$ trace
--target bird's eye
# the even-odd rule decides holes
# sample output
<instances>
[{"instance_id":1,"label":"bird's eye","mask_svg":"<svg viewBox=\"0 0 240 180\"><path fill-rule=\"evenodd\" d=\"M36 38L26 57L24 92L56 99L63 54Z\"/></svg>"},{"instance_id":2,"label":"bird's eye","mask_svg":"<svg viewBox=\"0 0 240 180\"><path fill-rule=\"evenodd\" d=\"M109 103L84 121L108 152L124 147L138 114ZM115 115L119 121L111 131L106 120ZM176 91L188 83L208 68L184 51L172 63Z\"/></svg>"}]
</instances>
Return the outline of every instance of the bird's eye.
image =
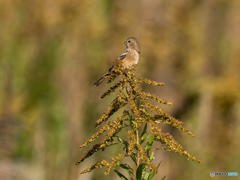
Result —
<instances>
[{"instance_id":1,"label":"bird's eye","mask_svg":"<svg viewBox=\"0 0 240 180\"><path fill-rule=\"evenodd\" d=\"M128 40L127 42L130 43L132 41Z\"/></svg>"}]
</instances>

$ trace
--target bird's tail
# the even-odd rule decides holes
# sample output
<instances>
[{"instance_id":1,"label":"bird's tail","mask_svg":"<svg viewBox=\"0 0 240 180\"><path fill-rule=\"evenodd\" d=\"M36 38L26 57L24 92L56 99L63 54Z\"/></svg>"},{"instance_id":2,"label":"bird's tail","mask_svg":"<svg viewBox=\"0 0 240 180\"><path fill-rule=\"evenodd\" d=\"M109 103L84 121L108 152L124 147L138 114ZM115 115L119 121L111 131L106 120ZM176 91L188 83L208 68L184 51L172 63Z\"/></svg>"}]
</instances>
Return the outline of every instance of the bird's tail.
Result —
<instances>
[{"instance_id":1,"label":"bird's tail","mask_svg":"<svg viewBox=\"0 0 240 180\"><path fill-rule=\"evenodd\" d=\"M106 78L106 77L112 73L108 72L106 73L99 78L94 84L95 86L99 86L101 83L102 85L102 83Z\"/></svg>"},{"instance_id":2,"label":"bird's tail","mask_svg":"<svg viewBox=\"0 0 240 180\"><path fill-rule=\"evenodd\" d=\"M104 80L104 76L100 77L94 84L95 86L99 86Z\"/></svg>"},{"instance_id":3,"label":"bird's tail","mask_svg":"<svg viewBox=\"0 0 240 180\"><path fill-rule=\"evenodd\" d=\"M111 66L108 71L108 72L101 76L94 84L96 86L98 86L104 81L107 76L111 75L112 71L112 70L114 67L115 66Z\"/></svg>"}]
</instances>

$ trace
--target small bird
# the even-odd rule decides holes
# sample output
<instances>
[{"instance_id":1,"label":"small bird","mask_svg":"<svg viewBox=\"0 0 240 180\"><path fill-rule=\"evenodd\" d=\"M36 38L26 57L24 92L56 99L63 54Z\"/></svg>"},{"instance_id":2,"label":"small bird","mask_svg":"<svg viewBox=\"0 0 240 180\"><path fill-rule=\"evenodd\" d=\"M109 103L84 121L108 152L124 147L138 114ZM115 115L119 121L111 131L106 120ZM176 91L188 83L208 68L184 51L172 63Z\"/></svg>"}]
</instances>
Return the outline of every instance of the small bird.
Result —
<instances>
[{"instance_id":1,"label":"small bird","mask_svg":"<svg viewBox=\"0 0 240 180\"><path fill-rule=\"evenodd\" d=\"M140 55L140 46L138 40L134 37L129 37L125 42L124 40L124 44L126 48L125 52L120 55L116 60L116 64L120 64L123 68L128 68L134 65L138 64ZM94 84L96 86L98 86L104 81L105 77L110 75L111 74L114 67L114 65L109 68L108 72L101 76Z\"/></svg>"}]
</instances>

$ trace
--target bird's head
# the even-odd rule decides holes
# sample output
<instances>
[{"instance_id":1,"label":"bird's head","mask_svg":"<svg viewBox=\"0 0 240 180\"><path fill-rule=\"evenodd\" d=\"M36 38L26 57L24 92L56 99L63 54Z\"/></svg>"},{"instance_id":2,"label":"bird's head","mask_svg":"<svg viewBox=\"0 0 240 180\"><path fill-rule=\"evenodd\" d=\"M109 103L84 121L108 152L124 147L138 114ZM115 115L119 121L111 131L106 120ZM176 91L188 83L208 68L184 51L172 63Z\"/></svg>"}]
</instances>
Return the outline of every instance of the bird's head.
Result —
<instances>
[{"instance_id":1,"label":"bird's head","mask_svg":"<svg viewBox=\"0 0 240 180\"><path fill-rule=\"evenodd\" d=\"M140 46L138 40L134 37L129 37L124 43L126 47L126 48L130 49L134 49L135 50L140 54Z\"/></svg>"}]
</instances>

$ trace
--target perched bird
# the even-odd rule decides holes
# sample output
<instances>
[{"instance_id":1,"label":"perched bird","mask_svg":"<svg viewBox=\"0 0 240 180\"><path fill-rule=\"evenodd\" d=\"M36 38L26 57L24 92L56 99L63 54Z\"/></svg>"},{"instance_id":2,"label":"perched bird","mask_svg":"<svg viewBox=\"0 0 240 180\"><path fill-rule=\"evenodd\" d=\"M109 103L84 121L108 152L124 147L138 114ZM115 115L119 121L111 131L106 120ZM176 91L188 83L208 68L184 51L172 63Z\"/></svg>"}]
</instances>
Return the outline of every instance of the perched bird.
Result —
<instances>
[{"instance_id":1,"label":"perched bird","mask_svg":"<svg viewBox=\"0 0 240 180\"><path fill-rule=\"evenodd\" d=\"M134 37L129 37L124 43L124 44L126 48L125 52L123 53L117 58L115 63L118 64L119 64L124 68L128 68L134 65L138 64L139 60L140 52L140 46L138 40ZM104 81L105 77L110 75L111 74L114 67L114 64L113 66L109 68L108 72L101 76L94 84L96 86L98 86Z\"/></svg>"}]
</instances>

